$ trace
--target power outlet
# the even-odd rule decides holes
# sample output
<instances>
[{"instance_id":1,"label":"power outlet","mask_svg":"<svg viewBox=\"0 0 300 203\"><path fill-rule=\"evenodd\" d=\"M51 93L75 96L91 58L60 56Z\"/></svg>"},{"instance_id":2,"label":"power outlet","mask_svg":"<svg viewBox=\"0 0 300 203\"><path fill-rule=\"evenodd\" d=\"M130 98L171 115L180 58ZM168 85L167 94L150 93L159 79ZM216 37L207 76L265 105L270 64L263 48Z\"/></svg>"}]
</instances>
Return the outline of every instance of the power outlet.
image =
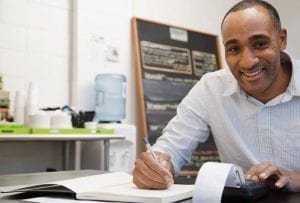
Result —
<instances>
[{"instance_id":1,"label":"power outlet","mask_svg":"<svg viewBox=\"0 0 300 203\"><path fill-rule=\"evenodd\" d=\"M110 46L107 48L107 60L113 62L118 62L119 60L119 51L118 47L114 47Z\"/></svg>"}]
</instances>

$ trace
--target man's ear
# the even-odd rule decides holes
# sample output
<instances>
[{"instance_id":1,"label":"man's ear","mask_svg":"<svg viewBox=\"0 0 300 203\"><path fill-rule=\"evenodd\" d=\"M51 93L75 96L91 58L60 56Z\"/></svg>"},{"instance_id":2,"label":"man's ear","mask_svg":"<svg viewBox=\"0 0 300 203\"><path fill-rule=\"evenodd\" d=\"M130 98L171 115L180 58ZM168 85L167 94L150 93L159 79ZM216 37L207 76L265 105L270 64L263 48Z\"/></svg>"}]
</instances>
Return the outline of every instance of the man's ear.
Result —
<instances>
[{"instance_id":1,"label":"man's ear","mask_svg":"<svg viewBox=\"0 0 300 203\"><path fill-rule=\"evenodd\" d=\"M287 31L284 27L283 30L282 28L279 34L280 46L281 51L285 49L286 49L287 45Z\"/></svg>"}]
</instances>

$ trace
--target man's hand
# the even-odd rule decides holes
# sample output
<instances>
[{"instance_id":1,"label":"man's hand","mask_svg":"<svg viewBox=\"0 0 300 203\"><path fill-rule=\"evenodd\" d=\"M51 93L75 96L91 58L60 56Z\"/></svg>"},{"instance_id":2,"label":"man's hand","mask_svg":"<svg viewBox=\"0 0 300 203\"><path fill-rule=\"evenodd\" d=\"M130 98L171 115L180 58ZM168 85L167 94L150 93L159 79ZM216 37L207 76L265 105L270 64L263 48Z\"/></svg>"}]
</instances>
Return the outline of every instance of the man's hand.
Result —
<instances>
[{"instance_id":1,"label":"man's hand","mask_svg":"<svg viewBox=\"0 0 300 203\"><path fill-rule=\"evenodd\" d=\"M154 152L157 156L158 160L158 163L149 152L143 152L135 162L135 167L132 172L133 176L133 182L138 188L151 189L165 189L169 187L174 182L173 175L173 168L172 164L170 160L170 155L167 153Z\"/></svg>"},{"instance_id":2,"label":"man's hand","mask_svg":"<svg viewBox=\"0 0 300 203\"><path fill-rule=\"evenodd\" d=\"M273 181L274 186L279 189L283 189L284 188L291 192L300 192L300 173L298 172L291 172L271 164L267 162L264 162L253 166L246 174L246 179L249 179L256 180L264 182Z\"/></svg>"}]
</instances>

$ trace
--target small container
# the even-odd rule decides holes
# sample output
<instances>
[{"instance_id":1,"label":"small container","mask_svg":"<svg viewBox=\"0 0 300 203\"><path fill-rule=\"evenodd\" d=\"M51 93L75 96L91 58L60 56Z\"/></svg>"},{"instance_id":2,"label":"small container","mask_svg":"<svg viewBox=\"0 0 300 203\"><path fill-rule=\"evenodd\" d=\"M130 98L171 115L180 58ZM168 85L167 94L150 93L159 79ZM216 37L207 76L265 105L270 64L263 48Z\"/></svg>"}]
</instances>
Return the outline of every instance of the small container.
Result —
<instances>
[{"instance_id":1,"label":"small container","mask_svg":"<svg viewBox=\"0 0 300 203\"><path fill-rule=\"evenodd\" d=\"M95 79L96 100L95 105L95 116L94 121L99 122L119 122L125 118L126 93L126 79L124 75L120 74L98 74Z\"/></svg>"}]
</instances>

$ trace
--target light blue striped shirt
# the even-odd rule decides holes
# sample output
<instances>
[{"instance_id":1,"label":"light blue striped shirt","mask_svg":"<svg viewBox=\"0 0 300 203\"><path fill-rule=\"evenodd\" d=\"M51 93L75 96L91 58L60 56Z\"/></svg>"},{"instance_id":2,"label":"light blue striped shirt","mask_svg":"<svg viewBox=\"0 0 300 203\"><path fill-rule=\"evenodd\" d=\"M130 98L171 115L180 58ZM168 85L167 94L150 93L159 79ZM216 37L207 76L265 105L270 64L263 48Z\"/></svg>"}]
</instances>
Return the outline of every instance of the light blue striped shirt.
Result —
<instances>
[{"instance_id":1,"label":"light blue striped shirt","mask_svg":"<svg viewBox=\"0 0 300 203\"><path fill-rule=\"evenodd\" d=\"M238 85L236 80L228 69L224 69L214 72L205 74L182 101L177 109L177 115L171 120L154 146L154 150L159 151L165 151L171 153L175 174L178 174L182 165L190 161L192 152L197 146L199 142L204 142L208 138L210 131L213 135L217 146L221 161L236 164L246 171L253 165L265 161L292 171L300 171L300 61L291 60L293 65L291 81L286 91L270 101L264 104L254 98L247 95Z\"/></svg>"}]
</instances>

